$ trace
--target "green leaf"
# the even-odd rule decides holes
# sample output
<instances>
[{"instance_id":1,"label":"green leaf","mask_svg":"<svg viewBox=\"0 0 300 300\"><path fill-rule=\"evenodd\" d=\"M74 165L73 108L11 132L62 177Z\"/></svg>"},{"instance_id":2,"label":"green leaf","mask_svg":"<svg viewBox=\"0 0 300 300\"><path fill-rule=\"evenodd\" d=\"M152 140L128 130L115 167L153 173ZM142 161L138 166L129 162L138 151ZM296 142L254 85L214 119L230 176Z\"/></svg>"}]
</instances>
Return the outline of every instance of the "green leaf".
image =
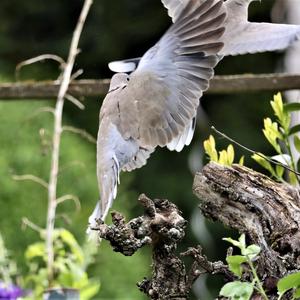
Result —
<instances>
[{"instance_id":1,"label":"green leaf","mask_svg":"<svg viewBox=\"0 0 300 300\"><path fill-rule=\"evenodd\" d=\"M229 297L230 299L239 300L249 300L253 292L254 288L252 284L245 282L236 281L225 284L220 291L220 296Z\"/></svg>"},{"instance_id":2,"label":"green leaf","mask_svg":"<svg viewBox=\"0 0 300 300\"><path fill-rule=\"evenodd\" d=\"M278 124L275 122L271 122L273 121L269 118L265 118L267 119L264 119L264 127L263 132L266 138L269 142L274 148L277 152L277 153L281 153L280 145L279 145L277 141L278 139L283 140L283 137L278 128Z\"/></svg>"},{"instance_id":3,"label":"green leaf","mask_svg":"<svg viewBox=\"0 0 300 300\"><path fill-rule=\"evenodd\" d=\"M238 164L242 166L244 165L244 162L245 158L243 155L240 159Z\"/></svg>"},{"instance_id":4,"label":"green leaf","mask_svg":"<svg viewBox=\"0 0 300 300\"><path fill-rule=\"evenodd\" d=\"M292 102L294 103L288 103L284 104L284 109L285 111L290 113L291 112L299 111L300 109L300 103L296 102Z\"/></svg>"},{"instance_id":5,"label":"green leaf","mask_svg":"<svg viewBox=\"0 0 300 300\"><path fill-rule=\"evenodd\" d=\"M241 249L243 250L246 246L246 239L245 234L243 234L239 237L239 241L241 245Z\"/></svg>"},{"instance_id":6,"label":"green leaf","mask_svg":"<svg viewBox=\"0 0 300 300\"><path fill-rule=\"evenodd\" d=\"M296 186L298 183L298 178L296 174L292 172L289 172L288 175L288 179L289 177L288 181L290 184Z\"/></svg>"},{"instance_id":7,"label":"green leaf","mask_svg":"<svg viewBox=\"0 0 300 300\"><path fill-rule=\"evenodd\" d=\"M83 300L87 300L91 299L97 294L100 289L100 283L96 281L92 281L90 280L89 284L85 287L80 290L80 299Z\"/></svg>"},{"instance_id":8,"label":"green leaf","mask_svg":"<svg viewBox=\"0 0 300 300\"><path fill-rule=\"evenodd\" d=\"M296 125L292 127L289 129L289 134L288 132L289 136L290 136L296 133L300 132L300 124L299 124L297 125Z\"/></svg>"},{"instance_id":9,"label":"green leaf","mask_svg":"<svg viewBox=\"0 0 300 300\"><path fill-rule=\"evenodd\" d=\"M290 274L279 280L277 284L278 291L280 294L284 294L287 291L293 288L300 288L300 272L298 272L296 273Z\"/></svg>"},{"instance_id":10,"label":"green leaf","mask_svg":"<svg viewBox=\"0 0 300 300\"><path fill-rule=\"evenodd\" d=\"M236 275L239 277L241 277L243 269L242 268L242 264L246 262L247 262L247 258L244 256L239 255L235 255L233 256L228 256L226 259L227 262L230 270L231 271Z\"/></svg>"},{"instance_id":11,"label":"green leaf","mask_svg":"<svg viewBox=\"0 0 300 300\"><path fill-rule=\"evenodd\" d=\"M209 139L205 140L203 144L205 152L209 156L211 161L218 162L218 154L216 149L215 140L213 136L211 135L210 134Z\"/></svg>"},{"instance_id":12,"label":"green leaf","mask_svg":"<svg viewBox=\"0 0 300 300\"><path fill-rule=\"evenodd\" d=\"M226 150L223 150L219 152L219 163L223 165L229 165L228 157L227 152Z\"/></svg>"},{"instance_id":13,"label":"green leaf","mask_svg":"<svg viewBox=\"0 0 300 300\"><path fill-rule=\"evenodd\" d=\"M276 164L275 170L276 168L276 173L279 178L282 178L284 173L284 169L285 171L284 167L277 165Z\"/></svg>"},{"instance_id":14,"label":"green leaf","mask_svg":"<svg viewBox=\"0 0 300 300\"><path fill-rule=\"evenodd\" d=\"M245 249L242 252L242 254L246 256L251 260L252 260L259 254L261 250L259 246L254 244L250 245Z\"/></svg>"},{"instance_id":15,"label":"green leaf","mask_svg":"<svg viewBox=\"0 0 300 300\"><path fill-rule=\"evenodd\" d=\"M228 144L227 151L227 161L229 166L231 166L233 164L234 160L235 153L234 152L234 147L230 144L229 146Z\"/></svg>"},{"instance_id":16,"label":"green leaf","mask_svg":"<svg viewBox=\"0 0 300 300\"><path fill-rule=\"evenodd\" d=\"M278 120L282 120L283 116L283 111L284 111L283 107L283 103L281 93L277 93L279 94L274 95L273 99L270 103L276 116L278 117Z\"/></svg>"},{"instance_id":17,"label":"green leaf","mask_svg":"<svg viewBox=\"0 0 300 300\"><path fill-rule=\"evenodd\" d=\"M31 245L29 245L25 252L25 258L28 260L30 260L36 257L45 257L45 244L42 242L38 242Z\"/></svg>"},{"instance_id":18,"label":"green leaf","mask_svg":"<svg viewBox=\"0 0 300 300\"><path fill-rule=\"evenodd\" d=\"M297 288L294 293L293 296L294 299L299 299L300 297L300 288Z\"/></svg>"},{"instance_id":19,"label":"green leaf","mask_svg":"<svg viewBox=\"0 0 300 300\"><path fill-rule=\"evenodd\" d=\"M294 145L297 151L300 153L300 138L299 137L295 135L294 138Z\"/></svg>"},{"instance_id":20,"label":"green leaf","mask_svg":"<svg viewBox=\"0 0 300 300\"><path fill-rule=\"evenodd\" d=\"M259 156L264 154L259 153L257 154L252 155L252 159L253 159L264 168L269 171L272 176L276 177L276 173L273 168L271 164L265 159L261 156ZM258 155L259 154L261 155Z\"/></svg>"},{"instance_id":21,"label":"green leaf","mask_svg":"<svg viewBox=\"0 0 300 300\"><path fill-rule=\"evenodd\" d=\"M239 242L241 241L237 241L231 238L223 238L222 240L226 241L239 248L242 249L243 245Z\"/></svg>"},{"instance_id":22,"label":"green leaf","mask_svg":"<svg viewBox=\"0 0 300 300\"><path fill-rule=\"evenodd\" d=\"M289 128L291 119L290 114L287 110L284 109L281 93L279 93L273 96L274 101L271 101L271 105L277 117L279 122L283 128L285 133L287 133Z\"/></svg>"},{"instance_id":23,"label":"green leaf","mask_svg":"<svg viewBox=\"0 0 300 300\"><path fill-rule=\"evenodd\" d=\"M68 230L64 229L60 229L59 232L59 236L63 241L66 244L70 247L72 254L74 254L79 263L79 264L83 264L84 260L84 258L82 250L77 242L75 238Z\"/></svg>"}]
</instances>

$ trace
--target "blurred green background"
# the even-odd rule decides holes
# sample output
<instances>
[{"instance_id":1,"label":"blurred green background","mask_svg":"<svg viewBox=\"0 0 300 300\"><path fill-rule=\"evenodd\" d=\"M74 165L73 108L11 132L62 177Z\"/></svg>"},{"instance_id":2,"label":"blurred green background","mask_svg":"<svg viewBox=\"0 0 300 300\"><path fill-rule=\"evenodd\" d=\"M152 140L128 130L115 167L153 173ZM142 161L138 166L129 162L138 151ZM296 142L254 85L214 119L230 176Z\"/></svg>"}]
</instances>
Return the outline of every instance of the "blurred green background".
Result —
<instances>
[{"instance_id":1,"label":"blurred green background","mask_svg":"<svg viewBox=\"0 0 300 300\"><path fill-rule=\"evenodd\" d=\"M179 153L170 152L165 149L157 149L144 168L122 175L118 196L113 208L122 212L128 217L136 217L141 211L136 198L142 192L151 197L167 198L175 202L183 212L186 219L190 220L187 236L179 251L200 242L210 259L224 259L226 245L221 240L222 236L235 235L221 225L203 219L197 209L198 200L192 193L193 172L200 169L204 160L202 143L210 133L209 126L213 125L246 146L267 154L269 150L261 132L263 118L271 113L268 103L273 93L204 96L193 144ZM40 107L55 105L53 100L30 100L0 101L0 229L7 245L22 271L26 272L24 253L26 246L38 239L38 235L30 229L23 230L20 225L23 216L40 226L45 226L47 198L46 190L31 182L15 182L11 175L30 173L48 180L50 160L49 144L53 123L52 115L45 113L33 116L33 112ZM107 78L113 76L107 67L108 61L140 56L157 41L170 24L166 11L159 0L137 0L99 1L95 0L82 35L80 44L81 52L76 61L75 70L81 68L85 71L80 78ZM0 80L4 82L15 81L15 66L21 61L45 53L52 53L66 58L71 38L83 1L78 0L68 1L54 0L50 2L38 0L0 0ZM57 226L67 227L81 243L85 237L87 220L98 198L95 162L95 146L71 133L64 133L60 160L63 170L59 177L59 194L76 194L81 200L81 211L76 213L73 202L64 203L58 210L58 214L67 213L71 224L58 217ZM97 299L145 299L134 284L150 274L151 249L143 249L132 257L127 258L113 252L104 241L99 249L95 265L90 268L90 274L101 281L101 290ZM265 73L274 71L280 63L281 54L264 54L225 58L216 69L216 74ZM65 107L64 124L83 128L96 138L98 123L98 114L104 95L98 97L83 99L86 109L82 112L67 102ZM59 71L55 62L46 62L27 67L21 71L21 80L44 80L57 78ZM222 282L219 277L202 278L195 285L195 296L208 300L217 295ZM269 14L274 1L267 0L251 4L250 19L257 21L269 21ZM217 138L220 148L227 146L227 141ZM252 162L246 152L246 165L256 167ZM238 156L245 154L237 148ZM42 139L40 134L42 128L45 133Z\"/></svg>"}]
</instances>

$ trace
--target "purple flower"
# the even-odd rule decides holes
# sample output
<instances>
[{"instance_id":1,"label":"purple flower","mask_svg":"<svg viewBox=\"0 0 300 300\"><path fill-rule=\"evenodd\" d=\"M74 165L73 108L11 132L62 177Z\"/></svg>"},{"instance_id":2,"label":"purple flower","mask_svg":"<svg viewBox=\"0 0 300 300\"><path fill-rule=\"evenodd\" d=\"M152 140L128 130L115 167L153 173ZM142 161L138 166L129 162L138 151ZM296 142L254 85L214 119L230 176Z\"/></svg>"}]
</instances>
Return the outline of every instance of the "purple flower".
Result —
<instances>
[{"instance_id":1,"label":"purple flower","mask_svg":"<svg viewBox=\"0 0 300 300\"><path fill-rule=\"evenodd\" d=\"M2 282L0 282L0 299L4 299L13 300L17 299L17 298L22 296L23 293L20 287L16 286L12 284L7 285Z\"/></svg>"}]
</instances>

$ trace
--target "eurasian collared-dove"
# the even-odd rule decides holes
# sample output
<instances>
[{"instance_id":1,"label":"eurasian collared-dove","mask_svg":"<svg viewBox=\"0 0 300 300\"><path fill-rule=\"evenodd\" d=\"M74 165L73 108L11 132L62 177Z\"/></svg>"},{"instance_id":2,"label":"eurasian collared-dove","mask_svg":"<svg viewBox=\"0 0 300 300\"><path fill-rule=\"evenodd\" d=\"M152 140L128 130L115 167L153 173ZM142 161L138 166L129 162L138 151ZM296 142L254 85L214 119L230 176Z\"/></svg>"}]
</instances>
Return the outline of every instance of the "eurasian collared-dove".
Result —
<instances>
[{"instance_id":1,"label":"eurasian collared-dove","mask_svg":"<svg viewBox=\"0 0 300 300\"><path fill-rule=\"evenodd\" d=\"M213 76L213 69L221 58L225 55L231 55L281 49L287 47L296 37L300 32L299 26L258 23L248 23L247 18L248 5L253 0L206 0L162 0L168 11L174 23L155 46L148 50L143 57L111 64L110 68L118 71L127 72L135 71L129 75L125 73L116 74L112 78L108 94L104 100L100 113L100 121L97 145L97 171L100 194L100 200L89 220L90 228L95 227L97 218L104 220L116 196L120 170L128 171L145 166L146 161L157 146L162 147L166 146L171 150L181 151L183 147L191 142L194 131L196 111L202 94L208 87L209 81ZM266 29L270 32L261 32Z\"/></svg>"},{"instance_id":2,"label":"eurasian collared-dove","mask_svg":"<svg viewBox=\"0 0 300 300\"><path fill-rule=\"evenodd\" d=\"M223 0L190 0L175 22L163 36L156 45L147 51L140 61L137 69L130 75L119 73L113 76L108 93L101 107L97 146L97 171L100 193L100 201L89 219L90 227L94 227L98 218L104 219L116 195L120 170L129 171L145 165L148 158L158 145L162 147L166 146L172 150L181 148L186 144L190 143L194 129L194 120L200 97L209 86L209 81L213 76L213 70L219 59L217 55L224 45L220 40L225 30L224 24L226 13Z\"/></svg>"},{"instance_id":3,"label":"eurasian collared-dove","mask_svg":"<svg viewBox=\"0 0 300 300\"><path fill-rule=\"evenodd\" d=\"M225 5L227 16L224 26L225 26L226 30L220 41L224 42L224 46L219 53L220 56L236 55L250 53L281 50L285 49L295 41L300 38L300 25L295 25L262 23L248 22L248 7L251 2L260 0L226 0ZM164 5L168 9L168 13L174 23L177 19L180 13L190 0L161 0ZM138 58L121 61L117 61L109 63L109 68L115 72L130 72L135 69L139 62L139 58Z\"/></svg>"}]
</instances>

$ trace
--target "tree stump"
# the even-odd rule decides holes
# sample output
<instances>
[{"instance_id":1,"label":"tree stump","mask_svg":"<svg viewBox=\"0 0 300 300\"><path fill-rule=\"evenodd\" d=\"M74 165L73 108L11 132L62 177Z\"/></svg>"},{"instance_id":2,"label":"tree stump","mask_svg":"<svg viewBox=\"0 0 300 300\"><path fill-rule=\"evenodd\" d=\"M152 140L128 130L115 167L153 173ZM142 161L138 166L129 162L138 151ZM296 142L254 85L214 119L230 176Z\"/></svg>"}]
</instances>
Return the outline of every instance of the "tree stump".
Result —
<instances>
[{"instance_id":1,"label":"tree stump","mask_svg":"<svg viewBox=\"0 0 300 300\"><path fill-rule=\"evenodd\" d=\"M300 233L299 229L300 221L300 198L298 189L286 184L275 182L268 177L243 166L235 165L231 167L224 166L214 163L210 163L203 168L201 173L196 174L194 181L193 190L195 194L200 200L199 207L205 217L214 220L218 220L228 227L236 229L241 233L245 233L250 243L258 244L261 248L261 252L258 264L258 274L262 279L267 290L272 291L276 286L277 281L288 273L295 271L299 271L300 265Z\"/></svg>"}]
</instances>

